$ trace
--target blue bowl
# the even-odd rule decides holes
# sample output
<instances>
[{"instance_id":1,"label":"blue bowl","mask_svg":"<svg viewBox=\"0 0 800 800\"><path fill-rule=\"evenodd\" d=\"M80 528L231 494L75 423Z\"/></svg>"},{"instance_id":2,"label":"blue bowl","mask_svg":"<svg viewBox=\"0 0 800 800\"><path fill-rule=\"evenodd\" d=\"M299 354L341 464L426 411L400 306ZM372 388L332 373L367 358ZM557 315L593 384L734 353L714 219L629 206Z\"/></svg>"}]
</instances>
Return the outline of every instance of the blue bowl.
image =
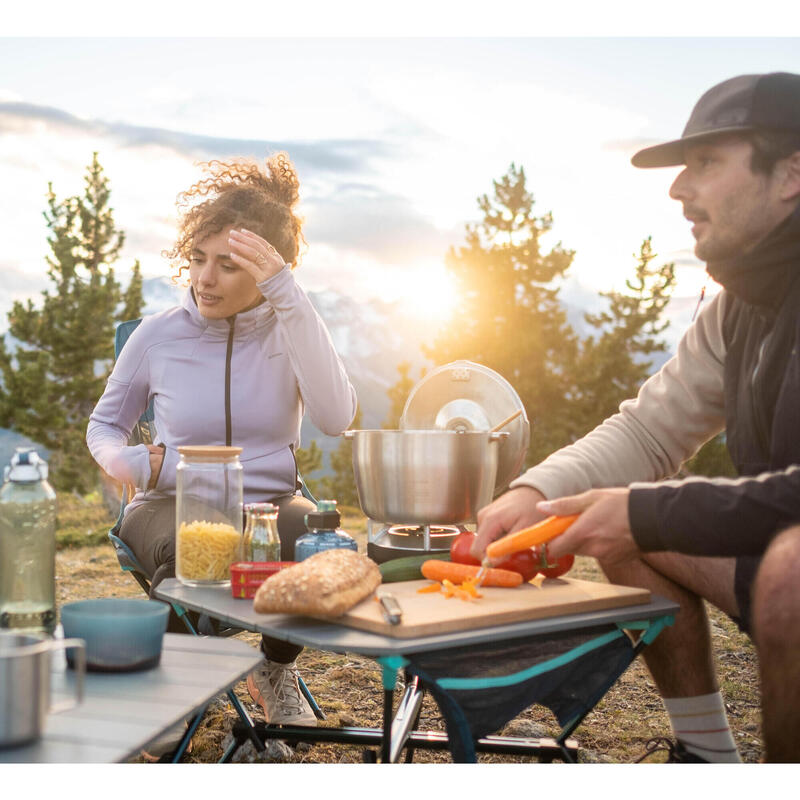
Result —
<instances>
[{"instance_id":1,"label":"blue bowl","mask_svg":"<svg viewBox=\"0 0 800 800\"><path fill-rule=\"evenodd\" d=\"M157 666L160 660L164 635L168 622L169 608L167 604L151 600L122 598L102 598L65 604L60 611L61 621L65 637L83 639L86 643L86 668L91 671L116 672L145 670ZM67 651L68 665L72 666L71 651Z\"/></svg>"}]
</instances>

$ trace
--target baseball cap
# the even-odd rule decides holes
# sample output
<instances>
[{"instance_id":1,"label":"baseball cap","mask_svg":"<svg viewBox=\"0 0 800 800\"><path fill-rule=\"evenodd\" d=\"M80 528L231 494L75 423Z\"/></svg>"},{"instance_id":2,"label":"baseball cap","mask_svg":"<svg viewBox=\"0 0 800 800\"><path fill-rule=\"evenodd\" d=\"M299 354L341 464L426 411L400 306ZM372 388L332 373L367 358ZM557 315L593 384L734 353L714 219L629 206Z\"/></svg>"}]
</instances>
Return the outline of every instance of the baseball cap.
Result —
<instances>
[{"instance_id":1,"label":"baseball cap","mask_svg":"<svg viewBox=\"0 0 800 800\"><path fill-rule=\"evenodd\" d=\"M721 134L759 129L767 129L800 133L800 75L786 72L738 76L717 84L702 95L692 112L680 139L645 148L637 152L631 159L633 166L647 168L679 165L684 163L683 149L685 144L704 140Z\"/></svg>"}]
</instances>

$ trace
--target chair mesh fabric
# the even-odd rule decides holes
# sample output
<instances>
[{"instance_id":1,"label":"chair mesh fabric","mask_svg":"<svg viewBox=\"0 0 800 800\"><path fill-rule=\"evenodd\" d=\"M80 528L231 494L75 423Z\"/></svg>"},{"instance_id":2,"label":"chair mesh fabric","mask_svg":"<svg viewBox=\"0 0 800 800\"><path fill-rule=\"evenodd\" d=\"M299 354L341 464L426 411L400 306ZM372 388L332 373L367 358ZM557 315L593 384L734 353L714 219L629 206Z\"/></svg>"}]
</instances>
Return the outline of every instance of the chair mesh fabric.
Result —
<instances>
[{"instance_id":1,"label":"chair mesh fabric","mask_svg":"<svg viewBox=\"0 0 800 800\"><path fill-rule=\"evenodd\" d=\"M611 625L589 631L552 634L550 638L507 642L500 644L409 655L406 670L417 677L436 700L445 719L452 757L457 762L476 762L475 740L498 730L532 704L544 705L551 710L562 727L589 712L613 684L635 657L633 644L629 637L615 626Z\"/></svg>"}]
</instances>

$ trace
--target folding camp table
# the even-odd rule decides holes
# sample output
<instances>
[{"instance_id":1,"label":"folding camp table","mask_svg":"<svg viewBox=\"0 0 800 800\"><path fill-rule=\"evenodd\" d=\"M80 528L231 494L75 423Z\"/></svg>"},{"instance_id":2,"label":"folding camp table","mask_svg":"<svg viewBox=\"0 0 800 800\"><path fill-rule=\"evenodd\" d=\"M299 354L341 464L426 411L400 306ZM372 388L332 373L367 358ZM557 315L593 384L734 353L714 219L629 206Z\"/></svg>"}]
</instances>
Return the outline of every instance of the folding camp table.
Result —
<instances>
[{"instance_id":1,"label":"folding camp table","mask_svg":"<svg viewBox=\"0 0 800 800\"><path fill-rule=\"evenodd\" d=\"M87 672L82 702L73 709L47 716L42 736L32 743L0 750L0 763L101 763L122 762L135 757L161 734L194 714L197 722L210 701L236 684L261 661L261 654L244 642L229 639L197 637L179 634L165 634L160 665L144 671L107 673ZM75 676L67 667L63 652L53 654L51 689L54 702L72 699Z\"/></svg>"},{"instance_id":2,"label":"folding camp table","mask_svg":"<svg viewBox=\"0 0 800 800\"><path fill-rule=\"evenodd\" d=\"M383 729L255 725L256 738L317 742L325 741L378 747L382 763L397 762L406 747L408 761L414 749L450 749L458 760L474 760L472 748L481 752L534 755L544 760L576 761L577 745L569 736L643 647L652 641L665 625L671 624L678 605L655 595L648 603L606 610L574 614L414 638L395 638L299 616L255 613L251 601L233 598L230 589L221 587L198 588L185 586L175 579L164 580L155 591L159 597L242 628L295 644L338 653L353 653L373 658L382 666L384 696ZM514 676L533 684L541 674L621 641L628 651L622 660L617 657L599 690L581 706L570 706L557 739L528 739L485 735L454 750L455 743L445 733L416 731L424 690L431 690L441 709L449 700L441 687L457 692L474 684L503 686L505 678L426 680L425 670L431 656L444 655L444 661L457 660L457 655L499 646L514 649L549 640L563 639L571 634L585 634L580 644ZM229 760L238 745L254 735L247 718L234 728L234 742L221 760ZM394 693L399 671L405 668L407 681L404 694L394 714Z\"/></svg>"}]
</instances>

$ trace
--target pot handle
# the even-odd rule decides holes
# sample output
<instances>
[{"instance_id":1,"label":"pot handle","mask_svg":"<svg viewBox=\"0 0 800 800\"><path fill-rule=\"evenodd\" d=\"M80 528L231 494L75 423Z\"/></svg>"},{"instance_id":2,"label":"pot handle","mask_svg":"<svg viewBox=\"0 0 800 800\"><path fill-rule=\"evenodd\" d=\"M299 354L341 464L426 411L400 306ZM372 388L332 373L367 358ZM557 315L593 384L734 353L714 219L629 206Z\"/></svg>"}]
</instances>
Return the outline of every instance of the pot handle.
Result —
<instances>
[{"instance_id":1,"label":"pot handle","mask_svg":"<svg viewBox=\"0 0 800 800\"><path fill-rule=\"evenodd\" d=\"M76 676L75 691L75 698L54 704L49 708L49 713L59 713L74 708L83 701L84 693L84 680L86 669L85 644L84 640L75 638L57 639L50 642L51 649L75 649L74 658L74 671Z\"/></svg>"},{"instance_id":2,"label":"pot handle","mask_svg":"<svg viewBox=\"0 0 800 800\"><path fill-rule=\"evenodd\" d=\"M353 439L356 432L355 430L347 430L343 432L342 432L341 436L346 439Z\"/></svg>"},{"instance_id":3,"label":"pot handle","mask_svg":"<svg viewBox=\"0 0 800 800\"><path fill-rule=\"evenodd\" d=\"M512 435L507 431L502 431L498 432L489 432L489 441L498 441L502 442Z\"/></svg>"}]
</instances>

